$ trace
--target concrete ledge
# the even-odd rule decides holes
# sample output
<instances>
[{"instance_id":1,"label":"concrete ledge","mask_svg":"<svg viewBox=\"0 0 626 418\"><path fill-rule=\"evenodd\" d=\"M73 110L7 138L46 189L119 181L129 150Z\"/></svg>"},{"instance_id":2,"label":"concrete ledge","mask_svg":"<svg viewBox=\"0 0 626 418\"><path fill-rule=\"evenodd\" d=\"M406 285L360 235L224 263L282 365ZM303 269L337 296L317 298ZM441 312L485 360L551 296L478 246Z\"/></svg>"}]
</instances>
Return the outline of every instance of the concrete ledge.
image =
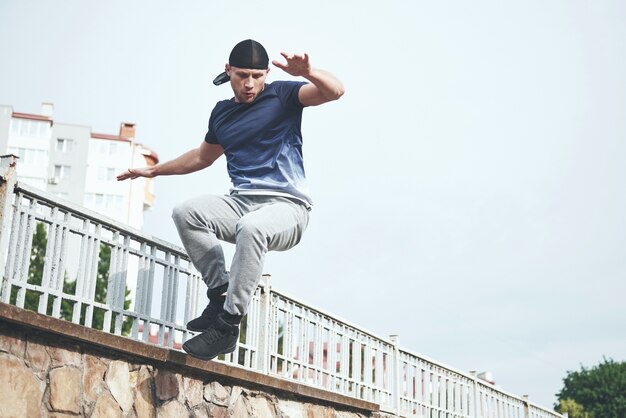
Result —
<instances>
[{"instance_id":1,"label":"concrete ledge","mask_svg":"<svg viewBox=\"0 0 626 418\"><path fill-rule=\"evenodd\" d=\"M128 357L144 359L152 363L156 362L180 369L185 369L196 374L203 374L222 377L260 387L340 406L348 407L369 412L377 412L381 409L378 404L353 398L328 391L285 380L256 372L214 361L203 361L189 356L182 352L152 345L108 333L44 315L0 302L0 321L10 323L20 327L35 329L43 333L66 338L66 339L103 349L109 353L121 355Z\"/></svg>"}]
</instances>

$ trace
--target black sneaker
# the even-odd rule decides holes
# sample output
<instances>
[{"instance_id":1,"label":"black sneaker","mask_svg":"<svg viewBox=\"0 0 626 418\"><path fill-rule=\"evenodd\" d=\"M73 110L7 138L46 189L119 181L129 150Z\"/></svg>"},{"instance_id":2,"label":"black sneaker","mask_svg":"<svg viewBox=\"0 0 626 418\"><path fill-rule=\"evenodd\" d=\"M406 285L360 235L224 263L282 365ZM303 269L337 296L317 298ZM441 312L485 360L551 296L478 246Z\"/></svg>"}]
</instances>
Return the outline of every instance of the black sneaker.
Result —
<instances>
[{"instance_id":1,"label":"black sneaker","mask_svg":"<svg viewBox=\"0 0 626 418\"><path fill-rule=\"evenodd\" d=\"M212 324L214 324L218 315L222 312L223 308L212 306L210 303L204 310L200 316L188 322L186 326L188 330L196 332L200 332L205 331L210 328Z\"/></svg>"},{"instance_id":2,"label":"black sneaker","mask_svg":"<svg viewBox=\"0 0 626 418\"><path fill-rule=\"evenodd\" d=\"M229 284L225 284L216 288L207 290L207 295L209 298L210 302L199 317L192 320L187 323L187 329L191 331L198 332L206 331L216 321L216 317L222 312L226 297L224 294L227 290Z\"/></svg>"},{"instance_id":3,"label":"black sneaker","mask_svg":"<svg viewBox=\"0 0 626 418\"><path fill-rule=\"evenodd\" d=\"M192 356L204 360L211 360L221 354L227 354L233 352L236 348L239 335L239 327L226 322L220 313L216 318L214 323L204 332L192 338L183 344L182 349Z\"/></svg>"}]
</instances>

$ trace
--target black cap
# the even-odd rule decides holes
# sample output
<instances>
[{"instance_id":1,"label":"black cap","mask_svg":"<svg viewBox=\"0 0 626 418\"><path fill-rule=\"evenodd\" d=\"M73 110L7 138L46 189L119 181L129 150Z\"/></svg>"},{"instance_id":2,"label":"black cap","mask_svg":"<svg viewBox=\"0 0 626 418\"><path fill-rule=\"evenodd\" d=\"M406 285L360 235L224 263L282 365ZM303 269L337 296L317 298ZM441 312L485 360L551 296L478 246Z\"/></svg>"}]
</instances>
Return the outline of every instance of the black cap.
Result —
<instances>
[{"instance_id":1,"label":"black cap","mask_svg":"<svg viewBox=\"0 0 626 418\"><path fill-rule=\"evenodd\" d=\"M251 39L247 39L238 43L233 49L229 57L229 65L231 66L248 69L268 69L269 57L264 47L258 42ZM222 84L230 80L230 77L224 71L214 79L213 82L216 86Z\"/></svg>"}]
</instances>

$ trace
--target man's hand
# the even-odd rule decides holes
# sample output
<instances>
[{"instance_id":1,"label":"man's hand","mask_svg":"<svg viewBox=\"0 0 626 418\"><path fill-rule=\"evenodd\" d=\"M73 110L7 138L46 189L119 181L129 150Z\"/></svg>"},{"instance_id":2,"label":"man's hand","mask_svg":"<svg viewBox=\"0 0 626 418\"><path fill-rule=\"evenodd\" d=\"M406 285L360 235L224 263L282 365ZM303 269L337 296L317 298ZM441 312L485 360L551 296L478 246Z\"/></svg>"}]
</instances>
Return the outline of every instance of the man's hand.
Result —
<instances>
[{"instance_id":1,"label":"man's hand","mask_svg":"<svg viewBox=\"0 0 626 418\"><path fill-rule=\"evenodd\" d=\"M300 103L305 106L314 106L338 99L344 94L345 90L341 81L331 74L329 72L312 67L309 61L309 57L307 53L300 55L281 52L281 55L287 60L286 65L273 59L272 64L293 76L301 76L308 80L310 83L304 85L299 89L298 96Z\"/></svg>"},{"instance_id":2,"label":"man's hand","mask_svg":"<svg viewBox=\"0 0 626 418\"><path fill-rule=\"evenodd\" d=\"M151 178L155 176L153 172L152 167L146 167L144 168L130 168L126 171L118 175L117 178L118 181L122 181L128 179L135 179L139 177L144 177Z\"/></svg>"},{"instance_id":3,"label":"man's hand","mask_svg":"<svg viewBox=\"0 0 626 418\"><path fill-rule=\"evenodd\" d=\"M309 57L307 53L302 54L304 55L293 54L289 54L285 52L281 52L281 54L287 61L286 65L276 60L272 60L272 64L293 76L302 76L306 77L311 71L311 66L309 62Z\"/></svg>"},{"instance_id":4,"label":"man's hand","mask_svg":"<svg viewBox=\"0 0 626 418\"><path fill-rule=\"evenodd\" d=\"M224 152L223 148L217 144L209 144L203 139L201 145L197 148L191 150L172 160L152 166L141 168L130 168L116 177L119 182L128 179L135 179L139 177L151 178L166 175L179 175L191 173L205 168L211 166L215 160L221 156Z\"/></svg>"}]
</instances>

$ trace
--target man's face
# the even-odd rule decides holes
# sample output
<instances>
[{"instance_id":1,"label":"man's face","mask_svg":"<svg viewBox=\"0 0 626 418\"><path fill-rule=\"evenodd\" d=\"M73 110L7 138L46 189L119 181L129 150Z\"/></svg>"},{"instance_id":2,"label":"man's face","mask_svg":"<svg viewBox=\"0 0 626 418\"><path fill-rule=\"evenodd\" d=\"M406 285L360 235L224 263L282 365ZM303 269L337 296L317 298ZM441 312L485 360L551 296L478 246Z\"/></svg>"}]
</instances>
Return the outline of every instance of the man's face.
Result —
<instances>
[{"instance_id":1,"label":"man's face","mask_svg":"<svg viewBox=\"0 0 626 418\"><path fill-rule=\"evenodd\" d=\"M233 67L226 65L226 71L230 78L230 83L234 93L236 103L252 103L261 92L263 91L265 82L269 69L262 70Z\"/></svg>"}]
</instances>

